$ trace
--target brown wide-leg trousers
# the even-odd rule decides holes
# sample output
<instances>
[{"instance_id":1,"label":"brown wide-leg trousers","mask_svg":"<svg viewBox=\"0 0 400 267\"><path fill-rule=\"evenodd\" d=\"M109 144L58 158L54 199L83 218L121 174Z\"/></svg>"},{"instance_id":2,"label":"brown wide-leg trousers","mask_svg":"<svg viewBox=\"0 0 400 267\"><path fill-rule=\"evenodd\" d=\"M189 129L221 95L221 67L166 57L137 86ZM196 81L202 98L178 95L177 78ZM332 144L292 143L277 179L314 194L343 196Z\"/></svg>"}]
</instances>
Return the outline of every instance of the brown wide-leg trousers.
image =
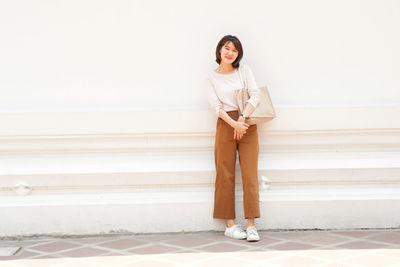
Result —
<instances>
[{"instance_id":1,"label":"brown wide-leg trousers","mask_svg":"<svg viewBox=\"0 0 400 267\"><path fill-rule=\"evenodd\" d=\"M222 119L218 117L215 142L215 159L216 173L214 199L214 207L213 218L224 219L235 219L235 175L236 155L237 149L239 153L239 161L242 175L244 214L246 218L260 218L259 199L258 172L258 159L259 147L258 140L257 125L251 125L240 140L234 139L234 129ZM232 119L237 120L239 115L239 111L229 111L228 114Z\"/></svg>"}]
</instances>

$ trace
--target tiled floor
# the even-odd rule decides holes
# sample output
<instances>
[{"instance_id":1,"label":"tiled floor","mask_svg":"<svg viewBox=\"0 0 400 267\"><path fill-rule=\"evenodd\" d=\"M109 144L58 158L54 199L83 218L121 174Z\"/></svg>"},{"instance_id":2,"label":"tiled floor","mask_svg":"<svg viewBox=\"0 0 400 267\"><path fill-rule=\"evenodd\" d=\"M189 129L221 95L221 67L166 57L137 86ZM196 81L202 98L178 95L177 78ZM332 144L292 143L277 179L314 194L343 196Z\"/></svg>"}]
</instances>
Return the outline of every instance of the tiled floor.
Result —
<instances>
[{"instance_id":1,"label":"tiled floor","mask_svg":"<svg viewBox=\"0 0 400 267\"><path fill-rule=\"evenodd\" d=\"M222 232L181 233L177 234L142 235L115 236L84 238L40 238L18 241L0 240L0 247L21 246L22 248L13 256L6 256L0 257L0 266L58 266L62 267L91 266L210 266L278 266L308 267L315 266L328 267L332 266L341 267L353 266L400 267L400 229L384 230L321 231L259 231L261 238L259 242L248 242L244 240L235 240L225 237Z\"/></svg>"}]
</instances>

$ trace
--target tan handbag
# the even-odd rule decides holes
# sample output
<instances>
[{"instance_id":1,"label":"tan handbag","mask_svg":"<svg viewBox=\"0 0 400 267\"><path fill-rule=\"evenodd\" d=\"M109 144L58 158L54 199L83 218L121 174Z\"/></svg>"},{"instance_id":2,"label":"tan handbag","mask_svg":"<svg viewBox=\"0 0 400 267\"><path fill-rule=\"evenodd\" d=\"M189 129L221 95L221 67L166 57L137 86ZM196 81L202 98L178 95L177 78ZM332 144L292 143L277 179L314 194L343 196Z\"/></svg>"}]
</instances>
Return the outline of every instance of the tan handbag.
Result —
<instances>
[{"instance_id":1,"label":"tan handbag","mask_svg":"<svg viewBox=\"0 0 400 267\"><path fill-rule=\"evenodd\" d=\"M259 102L257 106L254 111L250 115L246 122L251 125L257 124L269 121L276 117L276 114L267 88L268 87L264 86L259 88L260 89ZM235 96L239 107L240 113L242 113L247 101L250 97L248 90L245 72L243 74L245 78L242 79L241 69L244 69L244 65L243 68L239 68L239 73L241 82L244 88L235 90Z\"/></svg>"}]
</instances>

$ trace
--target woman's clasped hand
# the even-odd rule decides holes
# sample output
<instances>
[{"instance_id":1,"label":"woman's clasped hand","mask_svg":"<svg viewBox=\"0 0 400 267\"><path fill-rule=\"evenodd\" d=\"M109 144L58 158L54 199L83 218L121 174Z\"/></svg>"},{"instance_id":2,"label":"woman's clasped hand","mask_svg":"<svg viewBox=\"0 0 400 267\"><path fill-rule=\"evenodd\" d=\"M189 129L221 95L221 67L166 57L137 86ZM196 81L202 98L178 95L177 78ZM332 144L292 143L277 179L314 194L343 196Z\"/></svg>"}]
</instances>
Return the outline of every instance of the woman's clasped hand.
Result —
<instances>
[{"instance_id":1,"label":"woman's clasped hand","mask_svg":"<svg viewBox=\"0 0 400 267\"><path fill-rule=\"evenodd\" d=\"M240 117L238 120L239 121L236 121L233 128L234 128L234 139L239 140L241 139L246 132L246 131L250 125L244 122L244 118L242 121Z\"/></svg>"}]
</instances>

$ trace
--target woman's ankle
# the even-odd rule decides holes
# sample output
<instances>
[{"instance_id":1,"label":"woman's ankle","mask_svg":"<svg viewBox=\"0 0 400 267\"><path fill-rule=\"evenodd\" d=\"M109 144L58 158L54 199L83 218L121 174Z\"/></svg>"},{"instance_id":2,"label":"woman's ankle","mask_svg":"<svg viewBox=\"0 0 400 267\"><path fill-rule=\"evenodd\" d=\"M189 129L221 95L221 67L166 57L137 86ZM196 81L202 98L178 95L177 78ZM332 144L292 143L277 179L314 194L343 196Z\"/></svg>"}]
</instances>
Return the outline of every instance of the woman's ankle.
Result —
<instances>
[{"instance_id":1,"label":"woman's ankle","mask_svg":"<svg viewBox=\"0 0 400 267\"><path fill-rule=\"evenodd\" d=\"M226 220L226 225L228 228L234 226L235 224L234 220Z\"/></svg>"},{"instance_id":2,"label":"woman's ankle","mask_svg":"<svg viewBox=\"0 0 400 267\"><path fill-rule=\"evenodd\" d=\"M248 220L247 227L254 226L255 228L255 219L253 218L248 218Z\"/></svg>"}]
</instances>

